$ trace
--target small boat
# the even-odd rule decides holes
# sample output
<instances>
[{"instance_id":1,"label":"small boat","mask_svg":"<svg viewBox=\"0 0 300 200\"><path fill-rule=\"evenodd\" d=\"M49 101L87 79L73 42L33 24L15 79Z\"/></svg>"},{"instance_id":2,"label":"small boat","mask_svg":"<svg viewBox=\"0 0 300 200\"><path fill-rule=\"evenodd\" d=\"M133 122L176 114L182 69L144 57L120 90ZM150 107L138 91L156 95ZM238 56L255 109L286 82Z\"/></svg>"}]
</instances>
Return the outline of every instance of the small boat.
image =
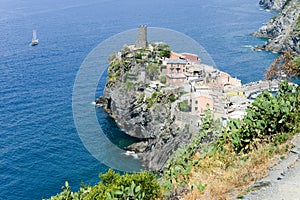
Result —
<instances>
[{"instance_id":1,"label":"small boat","mask_svg":"<svg viewBox=\"0 0 300 200\"><path fill-rule=\"evenodd\" d=\"M38 44L39 42L38 38L37 40L36 30L33 30L33 36L31 44L31 46L34 46Z\"/></svg>"}]
</instances>

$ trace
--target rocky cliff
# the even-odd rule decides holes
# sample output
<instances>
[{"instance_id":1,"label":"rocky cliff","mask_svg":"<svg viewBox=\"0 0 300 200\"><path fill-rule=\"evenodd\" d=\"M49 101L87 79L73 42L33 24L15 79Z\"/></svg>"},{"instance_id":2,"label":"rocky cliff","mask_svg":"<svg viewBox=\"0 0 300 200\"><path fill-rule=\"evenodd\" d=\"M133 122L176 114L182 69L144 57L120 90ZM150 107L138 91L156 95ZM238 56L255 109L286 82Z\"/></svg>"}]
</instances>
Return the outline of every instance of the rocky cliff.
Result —
<instances>
[{"instance_id":1,"label":"rocky cliff","mask_svg":"<svg viewBox=\"0 0 300 200\"><path fill-rule=\"evenodd\" d=\"M128 147L128 150L136 152L139 158L144 162L145 166L152 170L161 170L166 162L177 148L181 145L191 141L192 134L189 134L187 128L180 128L176 123L176 116L174 106L176 106L174 102L181 89L173 89L161 91L155 86L150 87L150 81L158 79L161 65L158 60L158 56L161 52L150 51L146 50L140 50L136 51L130 50L127 47L110 58L110 66L107 73L109 73L103 97L98 99L99 103L103 103L106 110L115 120L120 127L130 136L140 139L140 142L134 144Z\"/></svg>"},{"instance_id":2,"label":"rocky cliff","mask_svg":"<svg viewBox=\"0 0 300 200\"><path fill-rule=\"evenodd\" d=\"M260 0L259 3L259 5L265 9L274 10L281 10L284 6L287 0Z\"/></svg>"},{"instance_id":3,"label":"rocky cliff","mask_svg":"<svg viewBox=\"0 0 300 200\"><path fill-rule=\"evenodd\" d=\"M273 18L256 32L253 35L257 37L266 38L270 39L262 46L258 48L260 49L277 52L286 52L288 51L294 54L299 54L300 52L300 0L287 0L283 6L283 8L277 16Z\"/></svg>"}]
</instances>

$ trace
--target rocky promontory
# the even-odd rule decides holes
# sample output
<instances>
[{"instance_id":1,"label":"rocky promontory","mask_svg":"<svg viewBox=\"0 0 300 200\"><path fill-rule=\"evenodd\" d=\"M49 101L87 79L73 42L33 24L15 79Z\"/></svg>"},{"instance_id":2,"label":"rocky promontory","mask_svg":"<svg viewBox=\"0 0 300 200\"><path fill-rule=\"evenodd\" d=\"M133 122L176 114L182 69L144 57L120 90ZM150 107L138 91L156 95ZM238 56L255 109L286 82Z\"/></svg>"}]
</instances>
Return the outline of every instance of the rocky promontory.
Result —
<instances>
[{"instance_id":1,"label":"rocky promontory","mask_svg":"<svg viewBox=\"0 0 300 200\"><path fill-rule=\"evenodd\" d=\"M259 5L265 9L274 10L279 11L277 10L281 10L284 6L287 0L260 0L259 3Z\"/></svg>"},{"instance_id":2,"label":"rocky promontory","mask_svg":"<svg viewBox=\"0 0 300 200\"><path fill-rule=\"evenodd\" d=\"M161 79L163 83L165 78L160 76L161 64L158 59L169 51L167 44L151 44L152 50L141 49L133 50L134 47L125 47L119 52L111 56L108 72L109 73L103 97L99 99L97 103L101 103L109 114L115 119L120 128L124 130L127 134L140 140L141 141L126 148L127 150L134 151L147 167L152 170L161 170L163 166L170 156L173 150L178 148L180 145L189 143L192 137L187 128L182 127L176 123L175 116L174 102L180 92L182 92L180 88L166 88L163 90L160 89L160 82L154 85L151 80L157 80Z\"/></svg>"},{"instance_id":3,"label":"rocky promontory","mask_svg":"<svg viewBox=\"0 0 300 200\"><path fill-rule=\"evenodd\" d=\"M282 5L282 9L278 15L270 20L270 21L261 27L258 31L253 34L254 36L264 38L268 38L268 41L262 46L257 48L260 49L276 52L290 52L294 54L299 54L300 52L300 0L286 0L283 5L283 1L264 1L265 2L269 2L265 5L270 5L270 2L274 4L280 2L280 5Z\"/></svg>"},{"instance_id":4,"label":"rocky promontory","mask_svg":"<svg viewBox=\"0 0 300 200\"><path fill-rule=\"evenodd\" d=\"M243 117L250 102L264 90L277 90L278 82L262 81L245 85L241 85L241 80L232 77L228 74L218 70L211 66L202 63L201 59L195 54L185 52L181 53L173 52L167 44L162 42L147 43L146 27L142 25L139 29L139 39L136 44L126 45L119 51L109 57L109 66L104 95L96 100L96 104L105 109L126 134L140 141L125 148L129 151L134 152L149 170L164 170L165 163L172 157L175 150L189 143L200 134L201 125L205 119L206 113L210 110L213 115L221 124L225 124L230 119ZM203 141L210 141L217 136L211 132Z\"/></svg>"}]
</instances>

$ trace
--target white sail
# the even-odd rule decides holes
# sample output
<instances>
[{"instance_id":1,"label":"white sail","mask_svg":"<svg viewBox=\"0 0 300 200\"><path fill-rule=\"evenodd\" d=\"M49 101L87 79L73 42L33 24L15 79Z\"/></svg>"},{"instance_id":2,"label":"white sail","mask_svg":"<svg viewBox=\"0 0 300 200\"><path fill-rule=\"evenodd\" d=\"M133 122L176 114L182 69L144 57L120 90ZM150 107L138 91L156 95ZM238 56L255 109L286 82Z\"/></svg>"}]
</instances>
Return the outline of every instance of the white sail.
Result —
<instances>
[{"instance_id":1,"label":"white sail","mask_svg":"<svg viewBox=\"0 0 300 200\"><path fill-rule=\"evenodd\" d=\"M37 33L36 35L36 30L33 30L33 35L31 45L33 46L38 44Z\"/></svg>"},{"instance_id":2,"label":"white sail","mask_svg":"<svg viewBox=\"0 0 300 200\"><path fill-rule=\"evenodd\" d=\"M37 38L36 34L36 30L33 30L33 36L32 40L36 40Z\"/></svg>"}]
</instances>

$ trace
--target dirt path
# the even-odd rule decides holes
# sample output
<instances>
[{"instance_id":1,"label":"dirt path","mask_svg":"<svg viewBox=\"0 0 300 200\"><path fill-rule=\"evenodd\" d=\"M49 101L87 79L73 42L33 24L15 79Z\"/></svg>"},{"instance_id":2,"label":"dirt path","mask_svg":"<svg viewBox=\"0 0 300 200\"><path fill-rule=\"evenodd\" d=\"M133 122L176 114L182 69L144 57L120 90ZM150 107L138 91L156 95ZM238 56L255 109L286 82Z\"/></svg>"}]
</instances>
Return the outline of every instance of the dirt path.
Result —
<instances>
[{"instance_id":1,"label":"dirt path","mask_svg":"<svg viewBox=\"0 0 300 200\"><path fill-rule=\"evenodd\" d=\"M294 148L290 152L287 157L287 158L280 161L274 166L270 169L269 174L267 177L257 182L250 187L252 191L244 197L244 199L251 200L300 200L300 133L295 136L295 137L292 141Z\"/></svg>"}]
</instances>

